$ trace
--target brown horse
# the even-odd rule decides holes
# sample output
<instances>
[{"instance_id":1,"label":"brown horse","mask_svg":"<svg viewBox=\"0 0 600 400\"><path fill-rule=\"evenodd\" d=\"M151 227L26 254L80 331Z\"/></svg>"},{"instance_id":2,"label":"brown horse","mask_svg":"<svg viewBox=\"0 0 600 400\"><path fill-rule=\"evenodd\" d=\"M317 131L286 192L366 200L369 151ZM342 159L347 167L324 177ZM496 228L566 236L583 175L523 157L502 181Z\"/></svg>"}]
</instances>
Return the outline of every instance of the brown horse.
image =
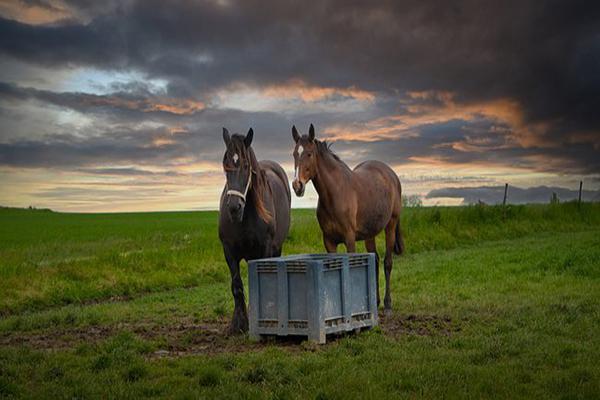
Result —
<instances>
[{"instance_id":1,"label":"brown horse","mask_svg":"<svg viewBox=\"0 0 600 400\"><path fill-rule=\"evenodd\" d=\"M287 176L281 166L271 160L258 162L251 147L254 132L251 128L246 136L235 134L230 136L228 130L223 127L223 138L227 148L223 158L223 166L227 181L221 196L219 220L219 237L222 243L225 258L230 270L231 278L231 289L234 299L234 312L230 330L233 333L248 331L248 320L242 279L240 275L240 261L279 256L290 225L290 214L291 196Z\"/></svg>"},{"instance_id":2,"label":"brown horse","mask_svg":"<svg viewBox=\"0 0 600 400\"><path fill-rule=\"evenodd\" d=\"M311 180L319 196L317 211L317 216L323 235L324 246L328 252L336 252L338 244L344 243L348 252L355 252L355 242L364 239L367 251L376 253L377 288L379 288L379 258L377 254L375 236L385 228L386 250L384 262L386 285L384 305L385 312L391 312L390 278L392 267L392 252L402 254L404 247L400 225L401 201L401 185L397 176L390 167L380 161L365 161L352 170L331 151L326 143L315 139L314 127L311 123L308 135L300 136L295 126L292 129L292 135L296 144L293 152L295 168L293 187L297 196L303 196L306 184ZM379 289L376 293L379 304Z\"/></svg>"}]
</instances>

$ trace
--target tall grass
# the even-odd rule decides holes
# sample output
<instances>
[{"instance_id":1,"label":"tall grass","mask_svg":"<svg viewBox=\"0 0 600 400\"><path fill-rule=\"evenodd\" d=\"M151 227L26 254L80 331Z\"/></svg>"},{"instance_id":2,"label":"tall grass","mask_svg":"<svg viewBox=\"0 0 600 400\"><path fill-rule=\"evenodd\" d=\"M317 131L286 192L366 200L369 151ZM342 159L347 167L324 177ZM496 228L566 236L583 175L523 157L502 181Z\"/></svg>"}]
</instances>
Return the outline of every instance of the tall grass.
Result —
<instances>
[{"instance_id":1,"label":"tall grass","mask_svg":"<svg viewBox=\"0 0 600 400\"><path fill-rule=\"evenodd\" d=\"M438 249L446 249L473 244L480 241L520 237L535 232L563 232L596 228L600 226L600 203L584 203L580 205L572 202L568 203L547 205L515 205L499 206L476 205L461 207L448 207L408 208L404 210L402 222L408 253L418 253L422 251Z\"/></svg>"}]
</instances>

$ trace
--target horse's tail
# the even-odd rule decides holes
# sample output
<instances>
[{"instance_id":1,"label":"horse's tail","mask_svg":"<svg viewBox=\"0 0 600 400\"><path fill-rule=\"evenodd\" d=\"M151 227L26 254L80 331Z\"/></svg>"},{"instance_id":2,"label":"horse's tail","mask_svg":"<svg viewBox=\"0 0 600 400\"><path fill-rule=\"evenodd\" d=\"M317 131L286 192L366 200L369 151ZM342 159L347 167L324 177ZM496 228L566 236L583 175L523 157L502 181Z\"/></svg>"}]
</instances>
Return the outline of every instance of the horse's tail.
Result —
<instances>
[{"instance_id":1,"label":"horse's tail","mask_svg":"<svg viewBox=\"0 0 600 400\"><path fill-rule=\"evenodd\" d=\"M405 249L402 231L401 226L401 222L400 213L399 213L397 222L396 227L395 234L394 253L398 255L403 254ZM402 190L400 182L398 178L398 186L400 202L400 211L402 208Z\"/></svg>"},{"instance_id":2,"label":"horse's tail","mask_svg":"<svg viewBox=\"0 0 600 400\"><path fill-rule=\"evenodd\" d=\"M398 220L396 227L395 235L394 252L395 254L400 255L404 253L404 249L405 249L403 237L402 232L400 225L400 220Z\"/></svg>"}]
</instances>

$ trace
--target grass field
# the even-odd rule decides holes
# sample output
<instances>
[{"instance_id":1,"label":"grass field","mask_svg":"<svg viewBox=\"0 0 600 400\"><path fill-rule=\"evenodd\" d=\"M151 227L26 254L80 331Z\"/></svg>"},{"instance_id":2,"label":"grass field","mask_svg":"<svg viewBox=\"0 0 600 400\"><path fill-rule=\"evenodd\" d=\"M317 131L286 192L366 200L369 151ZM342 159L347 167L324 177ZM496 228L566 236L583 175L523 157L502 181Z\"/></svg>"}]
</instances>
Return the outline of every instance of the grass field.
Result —
<instances>
[{"instance_id":1,"label":"grass field","mask_svg":"<svg viewBox=\"0 0 600 400\"><path fill-rule=\"evenodd\" d=\"M256 344L243 337L229 337L223 334L232 308L228 273L217 237L215 212L108 214L67 214L30 210L0 209L0 397L83 398L161 397L168 398L314 398L322 399L423 397L520 398L598 398L600 386L600 204L569 204L496 207L408 208L402 218L407 254L394 259L393 286L394 314L371 332L339 338L322 347L303 342L277 341ZM294 210L291 234L284 246L284 253L321 252L323 248L314 210Z\"/></svg>"}]
</instances>

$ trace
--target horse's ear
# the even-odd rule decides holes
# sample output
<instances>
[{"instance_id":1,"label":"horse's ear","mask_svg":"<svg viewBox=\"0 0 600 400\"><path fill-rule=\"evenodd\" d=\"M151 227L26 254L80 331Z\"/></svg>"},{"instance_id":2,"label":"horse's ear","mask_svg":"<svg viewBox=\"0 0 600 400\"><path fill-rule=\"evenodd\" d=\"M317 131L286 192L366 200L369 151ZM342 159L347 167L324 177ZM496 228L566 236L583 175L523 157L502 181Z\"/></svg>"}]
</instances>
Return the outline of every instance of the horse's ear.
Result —
<instances>
[{"instance_id":1,"label":"horse's ear","mask_svg":"<svg viewBox=\"0 0 600 400\"><path fill-rule=\"evenodd\" d=\"M250 128L245 138L244 139L244 143L247 149L251 145L253 137L253 130L254 129Z\"/></svg>"},{"instance_id":2,"label":"horse's ear","mask_svg":"<svg viewBox=\"0 0 600 400\"><path fill-rule=\"evenodd\" d=\"M295 142L298 142L300 138L300 136L295 126L296 125L293 125L292 130L292 136Z\"/></svg>"},{"instance_id":3,"label":"horse's ear","mask_svg":"<svg viewBox=\"0 0 600 400\"><path fill-rule=\"evenodd\" d=\"M309 134L308 136L310 141L313 141L315 138L315 132L313 124L311 124L309 130Z\"/></svg>"},{"instance_id":4,"label":"horse's ear","mask_svg":"<svg viewBox=\"0 0 600 400\"><path fill-rule=\"evenodd\" d=\"M223 127L223 139L226 145L229 146L231 140L229 132L227 129Z\"/></svg>"}]
</instances>

